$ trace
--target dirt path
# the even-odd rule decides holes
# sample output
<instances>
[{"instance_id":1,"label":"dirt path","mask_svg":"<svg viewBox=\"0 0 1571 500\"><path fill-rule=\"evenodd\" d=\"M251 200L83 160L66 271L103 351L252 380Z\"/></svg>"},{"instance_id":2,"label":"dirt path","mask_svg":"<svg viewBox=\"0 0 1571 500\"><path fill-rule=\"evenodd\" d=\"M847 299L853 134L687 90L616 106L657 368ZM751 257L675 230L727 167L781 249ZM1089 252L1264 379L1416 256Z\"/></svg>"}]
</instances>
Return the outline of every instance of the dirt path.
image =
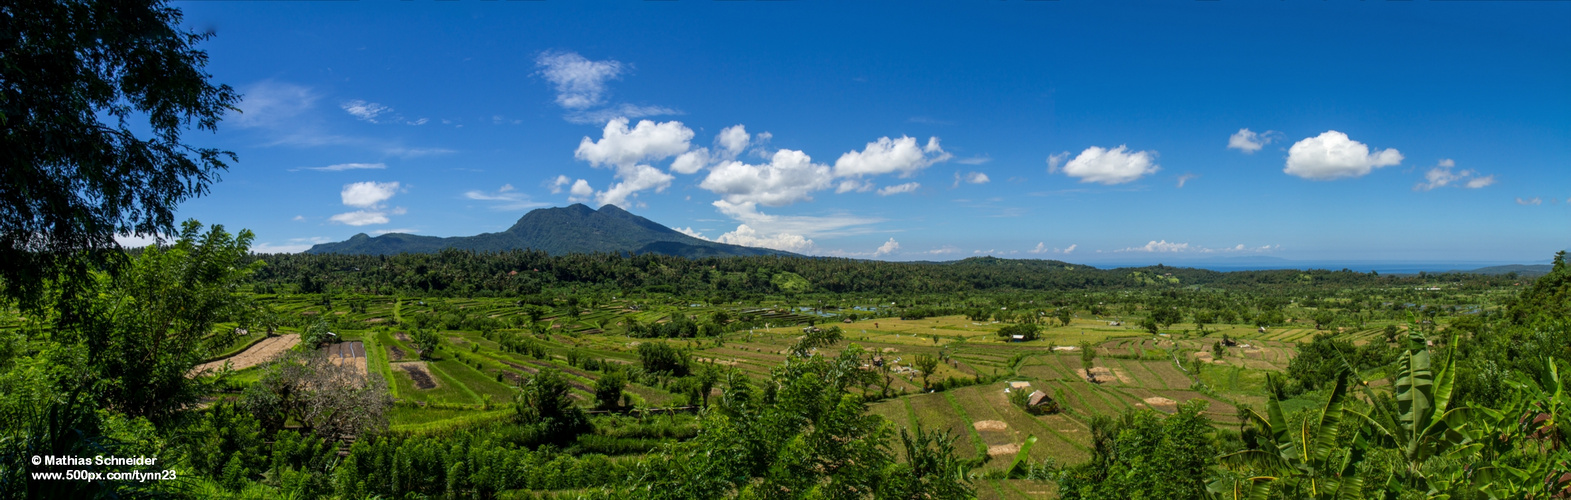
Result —
<instances>
[{"instance_id":1,"label":"dirt path","mask_svg":"<svg viewBox=\"0 0 1571 500\"><path fill-rule=\"evenodd\" d=\"M215 372L222 368L226 362L231 364L232 369L239 370L262 364L275 358L299 342L299 334L288 334L263 340L232 357L199 365L191 370L187 376L193 377L206 372Z\"/></svg>"}]
</instances>

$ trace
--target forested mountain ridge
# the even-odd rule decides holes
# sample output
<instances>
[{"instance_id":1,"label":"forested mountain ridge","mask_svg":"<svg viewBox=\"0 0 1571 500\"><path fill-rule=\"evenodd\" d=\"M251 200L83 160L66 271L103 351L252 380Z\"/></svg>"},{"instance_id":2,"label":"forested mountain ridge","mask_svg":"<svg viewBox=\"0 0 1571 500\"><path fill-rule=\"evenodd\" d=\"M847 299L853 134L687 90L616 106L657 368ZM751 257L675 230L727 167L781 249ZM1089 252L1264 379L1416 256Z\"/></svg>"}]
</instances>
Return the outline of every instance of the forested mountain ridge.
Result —
<instances>
[{"instance_id":1,"label":"forested mountain ridge","mask_svg":"<svg viewBox=\"0 0 1571 500\"><path fill-rule=\"evenodd\" d=\"M305 252L315 254L344 254L389 255L403 253L431 253L449 249L489 252L526 249L542 251L554 256L577 253L654 254L694 258L729 256L794 255L787 252L707 241L687 235L612 205L605 205L597 211L580 203L571 206L531 210L506 231L463 237L436 237L394 233L373 237L360 233L343 242L318 244Z\"/></svg>"}]
</instances>

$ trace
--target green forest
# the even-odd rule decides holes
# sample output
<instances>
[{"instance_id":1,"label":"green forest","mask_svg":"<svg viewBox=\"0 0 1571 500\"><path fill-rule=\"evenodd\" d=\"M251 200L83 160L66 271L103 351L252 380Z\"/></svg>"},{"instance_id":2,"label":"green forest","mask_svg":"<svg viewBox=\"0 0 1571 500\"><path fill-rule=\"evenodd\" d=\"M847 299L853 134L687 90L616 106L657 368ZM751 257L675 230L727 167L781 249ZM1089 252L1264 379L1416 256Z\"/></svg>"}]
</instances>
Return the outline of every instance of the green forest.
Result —
<instances>
[{"instance_id":1,"label":"green forest","mask_svg":"<svg viewBox=\"0 0 1571 500\"><path fill-rule=\"evenodd\" d=\"M1571 393L1571 269L1560 251L1548 275L1384 274L1336 270L1216 271L1166 266L1106 269L1049 260L974 258L950 262L898 262L772 255L696 258L650 254L446 251L397 255L252 254L253 233L173 217L179 204L206 193L235 156L187 144L181 132L212 130L239 98L231 87L210 83L198 43L212 35L180 30L180 12L157 2L12 2L0 42L0 163L0 498L629 498L1500 499L1571 498ZM168 235L162 244L120 249L116 234Z\"/></svg>"}]
</instances>

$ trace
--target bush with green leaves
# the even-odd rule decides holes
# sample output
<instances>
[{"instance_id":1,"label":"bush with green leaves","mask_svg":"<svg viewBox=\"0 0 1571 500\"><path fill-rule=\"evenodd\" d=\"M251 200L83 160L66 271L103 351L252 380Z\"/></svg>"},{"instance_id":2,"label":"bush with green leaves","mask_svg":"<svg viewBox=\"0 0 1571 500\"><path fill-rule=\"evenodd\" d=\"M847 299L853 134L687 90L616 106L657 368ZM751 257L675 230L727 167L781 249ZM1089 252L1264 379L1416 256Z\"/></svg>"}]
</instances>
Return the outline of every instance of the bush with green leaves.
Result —
<instances>
[{"instance_id":1,"label":"bush with green leaves","mask_svg":"<svg viewBox=\"0 0 1571 500\"><path fill-rule=\"evenodd\" d=\"M667 376L680 377L688 375L690 371L690 359L688 353L681 349L659 341L642 342L636 349L644 372L651 374L662 374Z\"/></svg>"}]
</instances>

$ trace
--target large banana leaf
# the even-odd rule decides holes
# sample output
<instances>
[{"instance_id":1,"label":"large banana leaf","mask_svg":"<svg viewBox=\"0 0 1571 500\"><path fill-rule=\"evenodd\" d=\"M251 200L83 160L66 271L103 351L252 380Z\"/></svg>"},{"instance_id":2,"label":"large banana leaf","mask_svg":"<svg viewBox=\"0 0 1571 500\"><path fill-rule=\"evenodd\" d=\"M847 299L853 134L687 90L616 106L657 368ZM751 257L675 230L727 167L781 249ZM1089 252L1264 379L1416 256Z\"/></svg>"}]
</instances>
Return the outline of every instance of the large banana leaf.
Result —
<instances>
[{"instance_id":1,"label":"large banana leaf","mask_svg":"<svg viewBox=\"0 0 1571 500\"><path fill-rule=\"evenodd\" d=\"M1306 461L1323 462L1329 459L1332 452L1337 449L1337 444L1344 408L1344 404L1348 394L1348 379L1346 374L1339 374L1337 378L1332 391L1323 407L1319 421L1316 425L1312 436L1308 435L1304 436L1305 447L1313 449L1313 454L1306 457Z\"/></svg>"}]
</instances>

